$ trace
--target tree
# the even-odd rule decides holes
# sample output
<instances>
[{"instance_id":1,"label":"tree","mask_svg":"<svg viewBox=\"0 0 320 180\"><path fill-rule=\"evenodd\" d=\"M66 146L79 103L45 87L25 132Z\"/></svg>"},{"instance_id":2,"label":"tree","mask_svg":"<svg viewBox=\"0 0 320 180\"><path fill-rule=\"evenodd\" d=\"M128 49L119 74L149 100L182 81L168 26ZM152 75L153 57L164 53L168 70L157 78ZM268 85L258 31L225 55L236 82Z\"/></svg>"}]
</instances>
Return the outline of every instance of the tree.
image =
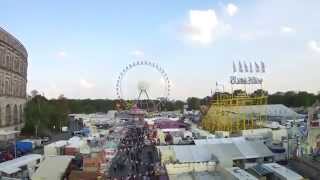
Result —
<instances>
[{"instance_id":1,"label":"tree","mask_svg":"<svg viewBox=\"0 0 320 180\"><path fill-rule=\"evenodd\" d=\"M304 107L308 107L312 105L315 101L320 99L320 96L314 94L303 91L298 92L292 91L288 91L286 92L277 92L268 96L268 102L271 104L283 104L290 107L299 107L303 106Z\"/></svg>"},{"instance_id":2,"label":"tree","mask_svg":"<svg viewBox=\"0 0 320 180\"><path fill-rule=\"evenodd\" d=\"M264 96L268 95L268 92L262 89L258 89L256 90L250 95L255 96L259 96L266 95Z\"/></svg>"},{"instance_id":3,"label":"tree","mask_svg":"<svg viewBox=\"0 0 320 180\"><path fill-rule=\"evenodd\" d=\"M176 100L175 103L175 109L178 110L183 110L184 108L185 102L184 102L180 100Z\"/></svg>"},{"instance_id":4,"label":"tree","mask_svg":"<svg viewBox=\"0 0 320 180\"><path fill-rule=\"evenodd\" d=\"M211 100L211 97L209 96L208 96L204 97L204 98L200 100L200 104L203 105L209 105Z\"/></svg>"},{"instance_id":5,"label":"tree","mask_svg":"<svg viewBox=\"0 0 320 180\"><path fill-rule=\"evenodd\" d=\"M60 94L57 99L60 100L66 99L64 95L62 94Z\"/></svg>"},{"instance_id":6,"label":"tree","mask_svg":"<svg viewBox=\"0 0 320 180\"><path fill-rule=\"evenodd\" d=\"M233 95L237 96L241 96L246 94L246 92L245 91L241 89L238 89L233 91Z\"/></svg>"},{"instance_id":7,"label":"tree","mask_svg":"<svg viewBox=\"0 0 320 180\"><path fill-rule=\"evenodd\" d=\"M31 97L33 98L38 95L39 95L39 92L37 90L33 90L29 93L31 93Z\"/></svg>"},{"instance_id":8,"label":"tree","mask_svg":"<svg viewBox=\"0 0 320 180\"><path fill-rule=\"evenodd\" d=\"M45 127L45 125L47 122L47 99L44 97L40 95L36 95L26 104L25 113L26 118L26 123L24 129L24 131L30 132L35 134L35 136L38 136L39 129L41 129L41 127Z\"/></svg>"},{"instance_id":9,"label":"tree","mask_svg":"<svg viewBox=\"0 0 320 180\"><path fill-rule=\"evenodd\" d=\"M200 108L200 99L195 97L191 97L187 99L188 108L190 108L194 110L199 110Z\"/></svg>"}]
</instances>

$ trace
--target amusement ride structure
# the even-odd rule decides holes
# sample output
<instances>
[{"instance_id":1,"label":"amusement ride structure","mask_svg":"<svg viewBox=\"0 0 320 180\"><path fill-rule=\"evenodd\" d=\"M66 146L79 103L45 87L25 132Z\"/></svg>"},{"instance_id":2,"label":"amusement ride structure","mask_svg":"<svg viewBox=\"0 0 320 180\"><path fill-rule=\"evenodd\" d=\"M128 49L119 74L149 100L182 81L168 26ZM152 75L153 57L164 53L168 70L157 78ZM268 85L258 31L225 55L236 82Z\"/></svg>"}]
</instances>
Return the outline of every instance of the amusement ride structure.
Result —
<instances>
[{"instance_id":1,"label":"amusement ride structure","mask_svg":"<svg viewBox=\"0 0 320 180\"><path fill-rule=\"evenodd\" d=\"M122 82L124 78L130 70L132 70L140 66L149 67L147 68L155 69L160 75L163 81L162 86L163 91L161 95L161 97L150 97L150 85L151 84L146 81L139 81L137 85L138 90L138 94L134 99L134 105L138 107L139 108L144 109L148 111L156 111L160 109L163 104L168 100L170 93L170 81L167 74L163 68L158 64L154 62L148 61L138 61L131 63L124 68L122 70L119 74L116 84L116 94L120 104L119 107L126 103L126 97L124 96L123 87L123 82ZM147 99L143 99L144 96ZM149 108L152 107L154 108Z\"/></svg>"},{"instance_id":2,"label":"amusement ride structure","mask_svg":"<svg viewBox=\"0 0 320 180\"><path fill-rule=\"evenodd\" d=\"M210 106L207 112L204 116L202 120L201 125L204 129L211 132L220 131L227 131L231 133L236 133L242 130L251 129L262 128L264 124L267 119L266 113L267 109L267 96L263 90L258 93L247 94L243 89L241 93L236 93L232 89L232 93L224 92L216 92L214 96ZM255 62L255 73L254 71L251 62L249 66L246 63L242 64L239 61L239 67L238 71L240 75L232 75L230 78L230 82L231 86L239 85L245 89L249 88L254 88L257 84L262 86L262 79L255 76L247 76L248 74L253 73L257 74L260 73L264 73L264 64L259 65ZM237 72L235 63L233 69L234 74ZM247 74L244 76L240 74L246 73ZM252 109L259 109L257 111Z\"/></svg>"},{"instance_id":3,"label":"amusement ride structure","mask_svg":"<svg viewBox=\"0 0 320 180\"><path fill-rule=\"evenodd\" d=\"M266 120L265 111L267 111L266 106L263 106L267 104L267 95L264 94L252 96L247 94L230 94L222 93L218 94L212 102L210 107L207 113L202 120L202 124L203 128L211 132L220 131L228 131L232 133L239 132L241 130L261 128ZM262 110L262 112L256 113L246 111L254 106L262 106Z\"/></svg>"}]
</instances>

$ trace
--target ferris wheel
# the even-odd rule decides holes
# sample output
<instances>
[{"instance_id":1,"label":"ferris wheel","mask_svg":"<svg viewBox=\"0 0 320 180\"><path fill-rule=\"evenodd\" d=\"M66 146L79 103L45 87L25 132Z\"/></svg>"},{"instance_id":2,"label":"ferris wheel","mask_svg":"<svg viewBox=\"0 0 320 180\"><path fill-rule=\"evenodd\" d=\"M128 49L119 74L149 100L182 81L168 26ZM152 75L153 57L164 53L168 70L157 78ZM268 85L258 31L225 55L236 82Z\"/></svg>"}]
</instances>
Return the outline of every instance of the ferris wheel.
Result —
<instances>
[{"instance_id":1,"label":"ferris wheel","mask_svg":"<svg viewBox=\"0 0 320 180\"><path fill-rule=\"evenodd\" d=\"M160 105L166 101L167 101L170 95L171 86L170 85L170 81L167 74L163 68L158 64L154 62L148 61L136 61L134 62L129 64L123 68L121 72L120 72L116 82L116 95L119 100L123 100L125 99L123 91L123 82L124 77L126 77L128 72L140 66L142 66L150 68L156 70L161 77L162 81L163 92L161 93L161 97L152 97L148 96L150 95L148 91L149 89L149 84L146 82L142 81L138 82L137 87L139 92L136 98L136 104L140 104L142 100L141 98L144 94L146 96L148 100L152 100L157 99Z\"/></svg>"}]
</instances>

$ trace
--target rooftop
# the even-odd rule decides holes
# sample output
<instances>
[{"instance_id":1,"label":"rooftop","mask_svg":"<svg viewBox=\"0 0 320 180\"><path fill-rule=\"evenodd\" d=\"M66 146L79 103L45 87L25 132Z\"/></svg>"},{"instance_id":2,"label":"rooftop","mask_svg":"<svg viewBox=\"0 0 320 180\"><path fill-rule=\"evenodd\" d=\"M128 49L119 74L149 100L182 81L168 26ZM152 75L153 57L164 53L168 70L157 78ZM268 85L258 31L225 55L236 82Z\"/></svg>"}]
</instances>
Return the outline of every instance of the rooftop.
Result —
<instances>
[{"instance_id":1,"label":"rooftop","mask_svg":"<svg viewBox=\"0 0 320 180\"><path fill-rule=\"evenodd\" d=\"M34 180L44 180L42 179L49 180L55 180L60 179L62 178L70 163L73 158L73 156L48 156L40 165L36 172L33 174L31 179Z\"/></svg>"},{"instance_id":2,"label":"rooftop","mask_svg":"<svg viewBox=\"0 0 320 180\"><path fill-rule=\"evenodd\" d=\"M192 172L188 173L183 173L179 174L171 175L169 177L170 180L221 180L225 179L220 174L215 172L216 173L210 172Z\"/></svg>"},{"instance_id":3,"label":"rooftop","mask_svg":"<svg viewBox=\"0 0 320 180\"><path fill-rule=\"evenodd\" d=\"M227 173L228 172L234 177L238 180L258 180L258 179L244 170L239 168L240 167L233 167L231 168L226 168Z\"/></svg>"},{"instance_id":4,"label":"rooftop","mask_svg":"<svg viewBox=\"0 0 320 180\"><path fill-rule=\"evenodd\" d=\"M228 107L228 111L230 111L236 113L257 114L270 116L274 116L293 117L299 117L300 115L291 109L281 104L270 104L266 105L258 105L240 106L234 106Z\"/></svg>"},{"instance_id":5,"label":"rooftop","mask_svg":"<svg viewBox=\"0 0 320 180\"><path fill-rule=\"evenodd\" d=\"M6 130L1 130L0 132L0 136L3 136L12 135L20 133L20 131L16 131Z\"/></svg>"},{"instance_id":6,"label":"rooftop","mask_svg":"<svg viewBox=\"0 0 320 180\"><path fill-rule=\"evenodd\" d=\"M179 146L181 145L163 146L156 146L161 152L165 152L172 151L175 156L175 161L182 163L196 162L219 161L223 166L228 167L232 167L232 161L235 160L256 158L269 157L273 156L273 154L263 143L254 141L248 141L244 139L240 138L222 138L218 139L195 140L196 145L187 145Z\"/></svg>"},{"instance_id":7,"label":"rooftop","mask_svg":"<svg viewBox=\"0 0 320 180\"><path fill-rule=\"evenodd\" d=\"M294 180L299 180L303 179L303 177L295 172L277 163L268 163L261 165L266 169L272 171L274 175L280 178Z\"/></svg>"},{"instance_id":8,"label":"rooftop","mask_svg":"<svg viewBox=\"0 0 320 180\"><path fill-rule=\"evenodd\" d=\"M27 155L11 160L1 163L0 164L0 172L3 172L7 174L11 174L17 172L21 170L20 167L29 164L29 163L37 160L42 158L42 155L38 154L31 154Z\"/></svg>"}]
</instances>

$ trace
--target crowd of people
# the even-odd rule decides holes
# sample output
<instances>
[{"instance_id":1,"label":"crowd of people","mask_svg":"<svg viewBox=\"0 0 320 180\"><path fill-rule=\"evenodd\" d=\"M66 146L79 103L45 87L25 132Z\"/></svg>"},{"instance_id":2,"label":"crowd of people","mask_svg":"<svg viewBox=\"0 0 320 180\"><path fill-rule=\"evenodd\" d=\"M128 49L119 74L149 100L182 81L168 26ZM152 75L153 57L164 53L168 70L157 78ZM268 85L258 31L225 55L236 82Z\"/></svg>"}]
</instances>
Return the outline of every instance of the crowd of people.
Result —
<instances>
[{"instance_id":1,"label":"crowd of people","mask_svg":"<svg viewBox=\"0 0 320 180\"><path fill-rule=\"evenodd\" d=\"M113 175L113 179L126 180L138 180L136 179L148 180L155 179L157 174L155 169L157 162L158 158L154 157L156 154L156 149L154 145L146 145L145 142L148 136L148 129L141 127L130 127L127 132L124 138L122 138L119 145L117 154L113 164L111 166L111 170Z\"/></svg>"}]
</instances>

